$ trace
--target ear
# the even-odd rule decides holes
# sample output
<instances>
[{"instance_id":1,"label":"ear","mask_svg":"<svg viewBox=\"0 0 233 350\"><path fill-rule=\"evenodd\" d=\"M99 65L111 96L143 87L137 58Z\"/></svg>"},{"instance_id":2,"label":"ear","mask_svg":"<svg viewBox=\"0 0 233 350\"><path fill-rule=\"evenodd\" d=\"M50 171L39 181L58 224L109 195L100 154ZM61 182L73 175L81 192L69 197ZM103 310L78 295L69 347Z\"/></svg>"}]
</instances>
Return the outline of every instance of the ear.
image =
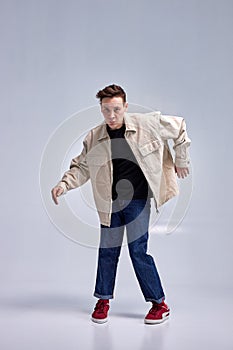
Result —
<instances>
[{"instance_id":1,"label":"ear","mask_svg":"<svg viewBox=\"0 0 233 350\"><path fill-rule=\"evenodd\" d=\"M128 106L128 102L125 102L124 106L127 111Z\"/></svg>"}]
</instances>

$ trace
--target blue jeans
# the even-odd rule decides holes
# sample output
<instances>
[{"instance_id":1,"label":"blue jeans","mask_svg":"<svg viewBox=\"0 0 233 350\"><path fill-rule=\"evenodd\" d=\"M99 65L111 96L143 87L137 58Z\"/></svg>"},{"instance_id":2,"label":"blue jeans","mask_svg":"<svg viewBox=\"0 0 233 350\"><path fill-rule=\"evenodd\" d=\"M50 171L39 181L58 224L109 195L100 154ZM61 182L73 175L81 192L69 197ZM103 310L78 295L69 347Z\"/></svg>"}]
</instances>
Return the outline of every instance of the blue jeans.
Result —
<instances>
[{"instance_id":1,"label":"blue jeans","mask_svg":"<svg viewBox=\"0 0 233 350\"><path fill-rule=\"evenodd\" d=\"M128 248L133 267L142 292L146 301L153 301L161 303L165 298L161 282L153 257L147 254L148 232L150 213L150 200L138 199L133 200L115 200L112 205L111 226L109 227L101 225L101 232L98 259L98 263L96 281L94 296L101 299L112 299L114 294L114 290L117 267L121 249L125 226L126 227Z\"/></svg>"}]
</instances>

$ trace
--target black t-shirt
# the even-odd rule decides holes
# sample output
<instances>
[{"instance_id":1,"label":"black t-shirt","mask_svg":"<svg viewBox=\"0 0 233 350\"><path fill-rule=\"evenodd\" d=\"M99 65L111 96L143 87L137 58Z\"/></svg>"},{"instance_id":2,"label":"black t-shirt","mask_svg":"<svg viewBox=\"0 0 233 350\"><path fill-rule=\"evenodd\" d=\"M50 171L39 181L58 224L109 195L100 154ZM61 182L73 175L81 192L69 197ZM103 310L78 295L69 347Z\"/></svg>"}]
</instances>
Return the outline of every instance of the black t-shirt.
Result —
<instances>
[{"instance_id":1,"label":"black t-shirt","mask_svg":"<svg viewBox=\"0 0 233 350\"><path fill-rule=\"evenodd\" d=\"M125 123L121 128L113 130L107 124L107 131L111 139L112 162L113 164L113 177L112 194L112 198L114 201L117 197L121 199L144 199L148 198L148 194L149 188L147 181L142 171L139 166L133 153L124 136L125 132Z\"/></svg>"}]
</instances>

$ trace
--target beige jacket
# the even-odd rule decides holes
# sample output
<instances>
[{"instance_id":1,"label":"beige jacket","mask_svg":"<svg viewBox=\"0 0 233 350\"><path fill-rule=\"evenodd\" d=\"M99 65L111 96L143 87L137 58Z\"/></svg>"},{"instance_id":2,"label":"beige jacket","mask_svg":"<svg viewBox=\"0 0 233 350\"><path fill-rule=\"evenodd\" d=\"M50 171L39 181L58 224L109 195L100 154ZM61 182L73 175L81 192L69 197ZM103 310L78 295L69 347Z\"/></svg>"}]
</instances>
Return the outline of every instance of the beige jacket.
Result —
<instances>
[{"instance_id":1,"label":"beige jacket","mask_svg":"<svg viewBox=\"0 0 233 350\"><path fill-rule=\"evenodd\" d=\"M186 130L186 125L184 119L180 117L162 115L160 111L141 114L135 113L125 113L124 120L126 127L125 138L131 148L133 153L151 188L156 207L157 208L174 196L178 194L178 187L176 179L175 168L174 164L178 167L189 167L190 162L188 151L188 147L191 141L188 137ZM83 144L83 149L80 155L74 158L71 163L70 168L64 175L58 185L64 189L63 195L69 190L76 188L82 185L90 179L92 186L95 203L97 208L101 224L110 226L112 201L111 196L113 170L111 158L111 141L107 132L105 121L103 123L92 129L85 138ZM174 143L175 158L174 162L168 144L168 139L173 139Z\"/></svg>"}]
</instances>

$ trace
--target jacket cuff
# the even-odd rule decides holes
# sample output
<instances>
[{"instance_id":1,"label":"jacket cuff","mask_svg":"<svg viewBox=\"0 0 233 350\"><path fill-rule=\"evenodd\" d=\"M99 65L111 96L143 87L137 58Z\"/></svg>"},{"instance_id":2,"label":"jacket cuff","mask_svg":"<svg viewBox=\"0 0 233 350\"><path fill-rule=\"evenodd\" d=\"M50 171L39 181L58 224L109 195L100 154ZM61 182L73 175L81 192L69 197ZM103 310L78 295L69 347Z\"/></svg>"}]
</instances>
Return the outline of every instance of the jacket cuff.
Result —
<instances>
[{"instance_id":1,"label":"jacket cuff","mask_svg":"<svg viewBox=\"0 0 233 350\"><path fill-rule=\"evenodd\" d=\"M187 168L190 166L190 162L189 158L187 161L187 159L175 158L175 165L178 167L183 168Z\"/></svg>"},{"instance_id":2,"label":"jacket cuff","mask_svg":"<svg viewBox=\"0 0 233 350\"><path fill-rule=\"evenodd\" d=\"M66 184L62 181L61 181L56 185L59 186L63 189L63 191L62 195L66 194L68 190L67 189Z\"/></svg>"}]
</instances>

